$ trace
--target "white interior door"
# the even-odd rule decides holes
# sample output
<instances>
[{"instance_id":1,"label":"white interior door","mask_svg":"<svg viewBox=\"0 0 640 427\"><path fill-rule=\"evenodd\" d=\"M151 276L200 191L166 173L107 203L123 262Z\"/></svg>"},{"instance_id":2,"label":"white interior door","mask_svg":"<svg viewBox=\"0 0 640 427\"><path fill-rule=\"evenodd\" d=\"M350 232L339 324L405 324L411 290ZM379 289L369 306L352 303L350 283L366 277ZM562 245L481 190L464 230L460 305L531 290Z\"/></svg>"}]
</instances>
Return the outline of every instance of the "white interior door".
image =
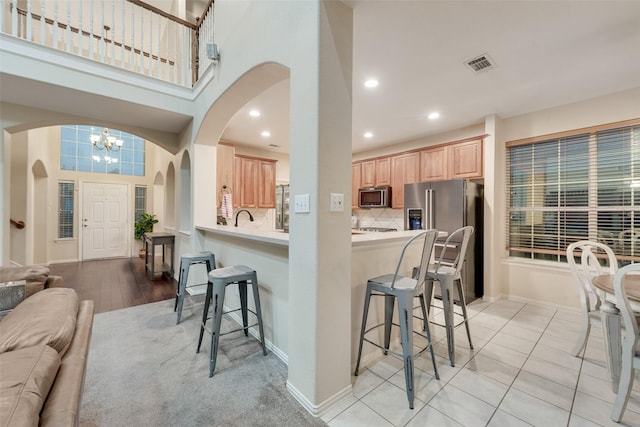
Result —
<instances>
[{"instance_id":1,"label":"white interior door","mask_svg":"<svg viewBox=\"0 0 640 427\"><path fill-rule=\"evenodd\" d=\"M127 184L87 183L83 183L82 214L82 260L102 258L127 257L127 243L131 239L127 239Z\"/></svg>"}]
</instances>

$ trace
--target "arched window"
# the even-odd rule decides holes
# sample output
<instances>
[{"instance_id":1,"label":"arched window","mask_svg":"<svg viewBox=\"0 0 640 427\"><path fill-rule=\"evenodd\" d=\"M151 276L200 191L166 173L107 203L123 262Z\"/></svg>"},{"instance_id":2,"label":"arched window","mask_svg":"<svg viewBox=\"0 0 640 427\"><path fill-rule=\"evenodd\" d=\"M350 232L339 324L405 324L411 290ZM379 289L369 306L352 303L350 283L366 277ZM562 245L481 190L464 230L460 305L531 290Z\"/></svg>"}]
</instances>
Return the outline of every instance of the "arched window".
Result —
<instances>
[{"instance_id":1,"label":"arched window","mask_svg":"<svg viewBox=\"0 0 640 427\"><path fill-rule=\"evenodd\" d=\"M135 176L145 176L145 143L144 139L120 130L80 125L66 125L61 127L60 162L60 169L65 170Z\"/></svg>"}]
</instances>

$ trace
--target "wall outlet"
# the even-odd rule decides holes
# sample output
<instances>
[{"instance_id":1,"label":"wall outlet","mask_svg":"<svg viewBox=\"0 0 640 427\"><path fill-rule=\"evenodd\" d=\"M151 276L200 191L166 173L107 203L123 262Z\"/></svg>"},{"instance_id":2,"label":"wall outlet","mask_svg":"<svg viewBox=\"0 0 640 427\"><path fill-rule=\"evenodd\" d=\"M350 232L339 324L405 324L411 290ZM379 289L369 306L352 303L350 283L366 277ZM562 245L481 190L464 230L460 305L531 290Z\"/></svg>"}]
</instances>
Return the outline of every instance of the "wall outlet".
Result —
<instances>
[{"instance_id":1,"label":"wall outlet","mask_svg":"<svg viewBox=\"0 0 640 427\"><path fill-rule=\"evenodd\" d=\"M309 203L310 198L309 194L300 194L302 195L297 195L295 196L294 211L296 213L309 213L310 211L310 201Z\"/></svg>"},{"instance_id":2,"label":"wall outlet","mask_svg":"<svg viewBox=\"0 0 640 427\"><path fill-rule=\"evenodd\" d=\"M344 194L340 193L330 193L330 212L344 212Z\"/></svg>"}]
</instances>

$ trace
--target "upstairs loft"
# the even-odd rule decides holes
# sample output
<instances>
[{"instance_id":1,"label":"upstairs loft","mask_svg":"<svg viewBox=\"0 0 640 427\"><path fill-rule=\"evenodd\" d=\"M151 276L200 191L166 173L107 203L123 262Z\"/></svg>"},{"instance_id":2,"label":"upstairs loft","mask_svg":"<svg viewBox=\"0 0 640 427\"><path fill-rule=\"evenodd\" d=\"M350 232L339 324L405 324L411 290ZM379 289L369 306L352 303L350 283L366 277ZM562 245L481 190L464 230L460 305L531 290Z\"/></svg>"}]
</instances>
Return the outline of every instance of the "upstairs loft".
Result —
<instances>
[{"instance_id":1,"label":"upstairs loft","mask_svg":"<svg viewBox=\"0 0 640 427\"><path fill-rule=\"evenodd\" d=\"M213 41L213 1L210 1L197 26L181 20L137 0L73 0L21 1L13 0L0 7L0 77L2 81L0 98L3 102L46 111L42 119L42 126L65 122L111 126L140 135L173 153L178 151L180 136L193 120L194 100L205 84L212 79L215 62L206 56L206 44ZM59 119L52 123L52 111Z\"/></svg>"},{"instance_id":2,"label":"upstairs loft","mask_svg":"<svg viewBox=\"0 0 640 427\"><path fill-rule=\"evenodd\" d=\"M11 0L0 7L0 32L69 53L186 87L192 87L202 76L206 69L219 58L213 41L214 1L210 0L195 24L168 13L154 6L138 0Z\"/></svg>"}]
</instances>

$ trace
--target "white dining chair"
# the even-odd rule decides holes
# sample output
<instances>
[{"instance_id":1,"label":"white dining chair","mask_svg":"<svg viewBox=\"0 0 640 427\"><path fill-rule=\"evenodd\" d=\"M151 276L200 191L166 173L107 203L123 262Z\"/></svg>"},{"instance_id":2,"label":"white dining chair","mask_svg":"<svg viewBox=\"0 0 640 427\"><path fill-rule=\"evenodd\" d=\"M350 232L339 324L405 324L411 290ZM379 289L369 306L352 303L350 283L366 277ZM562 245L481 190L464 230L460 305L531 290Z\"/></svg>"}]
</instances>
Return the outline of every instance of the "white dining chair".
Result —
<instances>
[{"instance_id":1,"label":"white dining chair","mask_svg":"<svg viewBox=\"0 0 640 427\"><path fill-rule=\"evenodd\" d=\"M593 286L591 281L593 277L605 274L614 274L617 270L618 263L613 250L608 246L602 243L585 240L570 244L566 252L567 260L573 274L578 291L581 306L582 328L577 341L572 351L573 356L578 356L585 348L591 327L592 321L600 322L600 308L601 302L599 291ZM603 266L600 260L607 259L607 265Z\"/></svg>"},{"instance_id":2,"label":"white dining chair","mask_svg":"<svg viewBox=\"0 0 640 427\"><path fill-rule=\"evenodd\" d=\"M631 264L619 269L615 275L613 281L614 290L618 309L620 310L625 330L622 346L622 360L619 385L616 399L612 410L611 419L616 422L620 421L627 405L632 388L634 379L635 370L640 368L640 354L637 349L639 338L639 334L638 321L627 296L627 291L623 285L623 280L626 276L635 272L640 273L640 264Z\"/></svg>"}]
</instances>

